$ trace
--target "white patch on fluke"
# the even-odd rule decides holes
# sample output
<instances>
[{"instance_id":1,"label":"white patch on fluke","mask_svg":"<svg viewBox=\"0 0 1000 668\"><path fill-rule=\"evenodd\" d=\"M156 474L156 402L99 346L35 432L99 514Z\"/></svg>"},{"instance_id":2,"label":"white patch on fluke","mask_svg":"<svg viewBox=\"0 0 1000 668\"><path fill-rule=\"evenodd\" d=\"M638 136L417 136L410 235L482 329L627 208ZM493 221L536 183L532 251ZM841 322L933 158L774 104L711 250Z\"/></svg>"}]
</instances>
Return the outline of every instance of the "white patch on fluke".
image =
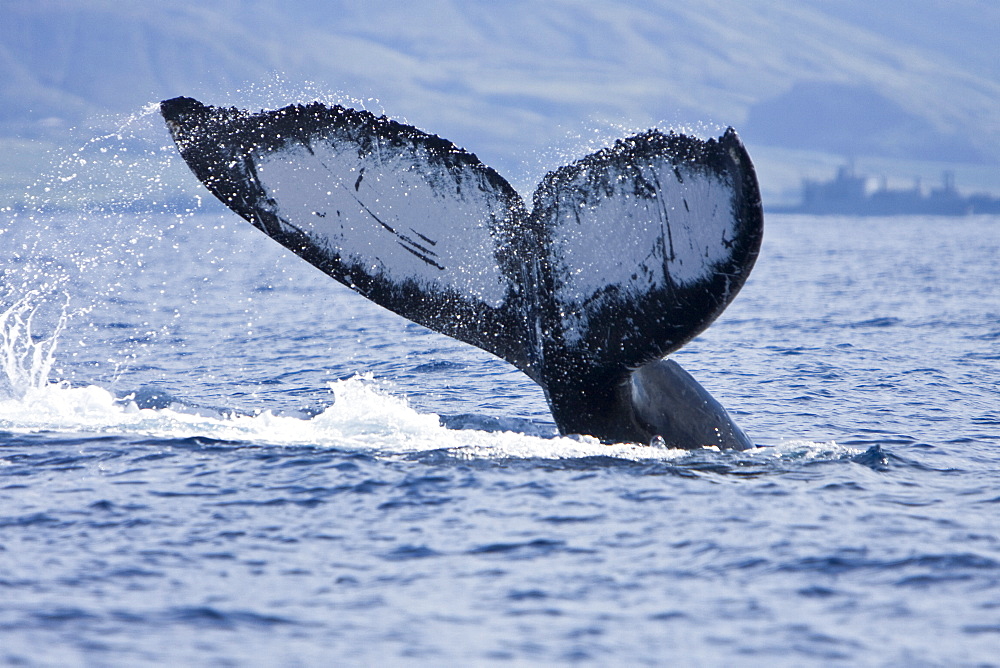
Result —
<instances>
[{"instance_id":1,"label":"white patch on fluke","mask_svg":"<svg viewBox=\"0 0 1000 668\"><path fill-rule=\"evenodd\" d=\"M573 344L588 327L586 305L600 290L615 289L622 296L638 296L663 289L670 282L682 288L710 278L716 269L730 258L731 250L727 244L736 238L737 220L733 213L733 186L714 172L681 164L676 168L682 176L678 180L674 165L666 158L653 158L636 173L604 174L602 183L593 186L594 173L584 170L567 186L557 191L558 216L551 231L553 270L561 288L557 292L566 340Z\"/></svg>"},{"instance_id":2,"label":"white patch on fluke","mask_svg":"<svg viewBox=\"0 0 1000 668\"><path fill-rule=\"evenodd\" d=\"M279 215L297 230L308 233L314 243L366 268L367 273L378 274L397 284L414 279L425 290L453 292L475 298L496 308L503 303L509 286L494 257L496 245L491 234L492 218L501 219L506 215L506 204L480 187L472 170L446 172L442 166L430 164L431 158L419 147L360 155L356 144L339 145L335 137L312 143L309 150L299 144L257 158L258 177L268 196L277 202Z\"/></svg>"}]
</instances>

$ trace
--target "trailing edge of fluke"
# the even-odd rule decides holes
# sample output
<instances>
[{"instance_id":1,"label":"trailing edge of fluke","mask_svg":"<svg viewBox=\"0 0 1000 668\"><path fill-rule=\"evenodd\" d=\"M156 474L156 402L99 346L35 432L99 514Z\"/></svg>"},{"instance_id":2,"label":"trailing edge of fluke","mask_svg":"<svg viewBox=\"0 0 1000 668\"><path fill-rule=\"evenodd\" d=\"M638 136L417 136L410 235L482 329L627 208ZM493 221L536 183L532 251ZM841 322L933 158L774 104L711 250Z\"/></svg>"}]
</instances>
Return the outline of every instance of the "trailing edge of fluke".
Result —
<instances>
[{"instance_id":1,"label":"trailing edge of fluke","mask_svg":"<svg viewBox=\"0 0 1000 668\"><path fill-rule=\"evenodd\" d=\"M731 127L720 138L707 140L654 130L635 135L547 174L534 193L531 210L502 176L447 140L369 112L316 103L258 112L214 107L183 97L161 102L161 111L184 161L212 193L250 223L328 275L380 305L429 328L481 348L513 364L542 387L560 432L588 434L607 442L663 442L674 447L752 448L752 443L717 402L675 362L662 360L709 326L738 293L756 260L762 237L763 217L756 175L747 152Z\"/></svg>"}]
</instances>

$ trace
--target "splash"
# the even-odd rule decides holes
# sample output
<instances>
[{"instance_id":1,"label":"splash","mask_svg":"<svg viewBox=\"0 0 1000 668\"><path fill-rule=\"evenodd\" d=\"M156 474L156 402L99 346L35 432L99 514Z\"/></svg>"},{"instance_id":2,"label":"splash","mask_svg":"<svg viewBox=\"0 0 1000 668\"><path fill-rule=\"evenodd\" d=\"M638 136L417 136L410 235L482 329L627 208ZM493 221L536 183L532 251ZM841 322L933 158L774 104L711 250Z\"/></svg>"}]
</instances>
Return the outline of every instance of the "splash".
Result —
<instances>
[{"instance_id":1,"label":"splash","mask_svg":"<svg viewBox=\"0 0 1000 668\"><path fill-rule=\"evenodd\" d=\"M0 398L21 399L30 391L44 389L49 383L49 378L55 359L55 354L60 333L65 329L68 319L67 309L69 304L68 295L62 304L50 334L40 338L35 332L37 319L46 302L38 292L30 292L17 300L0 315Z\"/></svg>"},{"instance_id":2,"label":"splash","mask_svg":"<svg viewBox=\"0 0 1000 668\"><path fill-rule=\"evenodd\" d=\"M631 444L603 444L589 437L550 437L523 433L514 428L506 431L446 428L436 414L416 410L389 385L369 376L357 376L330 384L331 405L308 420L264 411L251 414L211 410L175 402L166 407L141 408L132 394L121 398L100 385L73 386L70 382L51 380L59 341L73 315L68 312L69 297L57 302L32 292L12 304L0 317L0 430L22 433L59 433L113 435L127 438L180 439L199 437L246 446L309 446L371 453L385 457L438 452L459 460L574 460L594 457L637 462L675 462L692 470L704 464L710 467L743 466L769 466L778 462L838 459L858 453L842 446L796 441L744 453L696 452Z\"/></svg>"},{"instance_id":3,"label":"splash","mask_svg":"<svg viewBox=\"0 0 1000 668\"><path fill-rule=\"evenodd\" d=\"M57 305L35 293L14 302L0 317L0 430L22 433L44 432L111 435L133 438L181 439L199 437L245 445L309 446L367 452L387 457L418 453L441 452L452 458L470 460L512 459L531 460L567 460L597 457L640 462L677 462L685 466L704 459L711 465L765 466L772 463L844 458L858 453L843 446L796 441L743 453L695 452L625 443L606 445L590 437L549 437L509 430L450 429L443 425L437 414L417 411L389 385L366 374L330 384L331 406L307 419L264 411L251 414L207 409L175 402L166 407L141 408L133 395L121 397L98 385L77 386L50 379L60 337L72 315L68 313L68 296ZM47 336L37 336L40 326L48 332Z\"/></svg>"},{"instance_id":4,"label":"splash","mask_svg":"<svg viewBox=\"0 0 1000 668\"><path fill-rule=\"evenodd\" d=\"M113 435L135 438L178 439L200 437L246 445L311 445L391 456L410 453L443 452L460 459L572 459L597 456L636 460L674 460L688 455L683 451L627 444L603 445L596 439L584 437L549 438L512 431L487 431L445 428L436 414L417 411L387 385L367 375L331 383L332 405L308 420L265 411L253 414L206 410L180 404L162 408L140 408L132 394L121 398L99 385L76 386L50 378L60 337L71 317L67 295L52 313L53 302L35 291L17 300L0 315L0 429L20 433L44 432ZM48 331L46 336L37 335L40 327Z\"/></svg>"}]
</instances>

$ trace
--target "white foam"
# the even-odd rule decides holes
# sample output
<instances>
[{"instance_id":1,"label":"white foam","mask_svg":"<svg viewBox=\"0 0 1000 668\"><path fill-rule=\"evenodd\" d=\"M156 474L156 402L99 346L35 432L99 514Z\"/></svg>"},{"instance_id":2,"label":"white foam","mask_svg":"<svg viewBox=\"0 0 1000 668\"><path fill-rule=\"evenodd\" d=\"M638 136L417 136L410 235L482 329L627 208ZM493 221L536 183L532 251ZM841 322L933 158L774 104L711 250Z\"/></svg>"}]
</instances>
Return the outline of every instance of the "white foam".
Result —
<instances>
[{"instance_id":1,"label":"white foam","mask_svg":"<svg viewBox=\"0 0 1000 668\"><path fill-rule=\"evenodd\" d=\"M256 415L207 416L174 408L139 409L134 402L118 400L108 390L95 386L73 388L61 383L27 390L23 398L0 401L0 430L21 433L55 432L174 439L201 437L243 444L330 447L384 456L445 450L454 457L469 459L573 459L591 457L605 457L634 461L675 461L692 455L687 451L630 444L605 445L592 438L568 437L546 438L518 433L446 429L434 413L421 413L371 379L361 376L331 384L334 404L311 419L274 415L269 410ZM831 459L857 454L857 450L831 443L822 444L805 441L788 441L779 445L735 454L761 461Z\"/></svg>"},{"instance_id":2,"label":"white foam","mask_svg":"<svg viewBox=\"0 0 1000 668\"><path fill-rule=\"evenodd\" d=\"M0 385L6 384L12 391L0 396L0 430L18 433L48 432L176 439L202 437L245 444L330 447L387 456L417 452L446 451L455 457L473 459L570 459L590 457L606 457L637 461L673 461L692 455L688 451L631 444L604 445L592 437L565 437L549 438L509 431L505 432L447 429L436 414L417 411L385 385L365 375L331 383L332 405L318 415L308 419L274 414L266 410L254 415L207 413L177 405L158 409L140 409L133 400L116 398L110 390L94 385L76 388L65 382L50 382L48 377L61 325L47 338L36 338L28 325L35 310L31 294L0 315L0 345L0 350L16 350L22 354L0 356ZM787 441L777 446L740 453L720 453L719 457L750 457L756 460L838 458L858 452L833 443L819 444L803 441Z\"/></svg>"},{"instance_id":3,"label":"white foam","mask_svg":"<svg viewBox=\"0 0 1000 668\"><path fill-rule=\"evenodd\" d=\"M471 458L520 457L564 458L601 455L617 457L671 459L682 452L629 445L602 446L596 439L544 438L510 432L492 432L446 429L435 414L415 411L404 399L386 392L369 378L357 377L331 384L334 404L311 419L275 415L268 411L255 415L208 416L175 408L139 409L134 402L118 400L107 390L93 385L76 389L59 383L29 389L22 398L0 401L0 429L21 433L56 432L165 438L199 437L264 445L308 445L373 452L384 455L448 449L458 456Z\"/></svg>"}]
</instances>

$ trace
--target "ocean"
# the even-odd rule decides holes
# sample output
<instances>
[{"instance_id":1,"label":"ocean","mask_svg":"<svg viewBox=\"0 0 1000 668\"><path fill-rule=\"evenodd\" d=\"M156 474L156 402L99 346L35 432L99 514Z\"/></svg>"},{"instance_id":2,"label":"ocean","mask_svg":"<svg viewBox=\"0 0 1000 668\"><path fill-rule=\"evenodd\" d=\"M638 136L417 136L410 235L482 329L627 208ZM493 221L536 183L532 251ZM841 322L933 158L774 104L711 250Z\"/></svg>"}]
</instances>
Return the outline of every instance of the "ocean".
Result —
<instances>
[{"instance_id":1,"label":"ocean","mask_svg":"<svg viewBox=\"0 0 1000 668\"><path fill-rule=\"evenodd\" d=\"M0 363L0 664L36 666L203 665L799 665L1000 666L1000 472L1000 218L766 216L763 251L744 290L719 320L674 357L718 398L759 447L746 452L682 451L558 436L539 387L500 359L403 320L333 282L228 212L184 205L163 182L190 178L167 145L131 150L162 161L164 171L139 177L116 136L70 157L27 206L0 211ZM82 175L100 157L118 180Z\"/></svg>"}]
</instances>

